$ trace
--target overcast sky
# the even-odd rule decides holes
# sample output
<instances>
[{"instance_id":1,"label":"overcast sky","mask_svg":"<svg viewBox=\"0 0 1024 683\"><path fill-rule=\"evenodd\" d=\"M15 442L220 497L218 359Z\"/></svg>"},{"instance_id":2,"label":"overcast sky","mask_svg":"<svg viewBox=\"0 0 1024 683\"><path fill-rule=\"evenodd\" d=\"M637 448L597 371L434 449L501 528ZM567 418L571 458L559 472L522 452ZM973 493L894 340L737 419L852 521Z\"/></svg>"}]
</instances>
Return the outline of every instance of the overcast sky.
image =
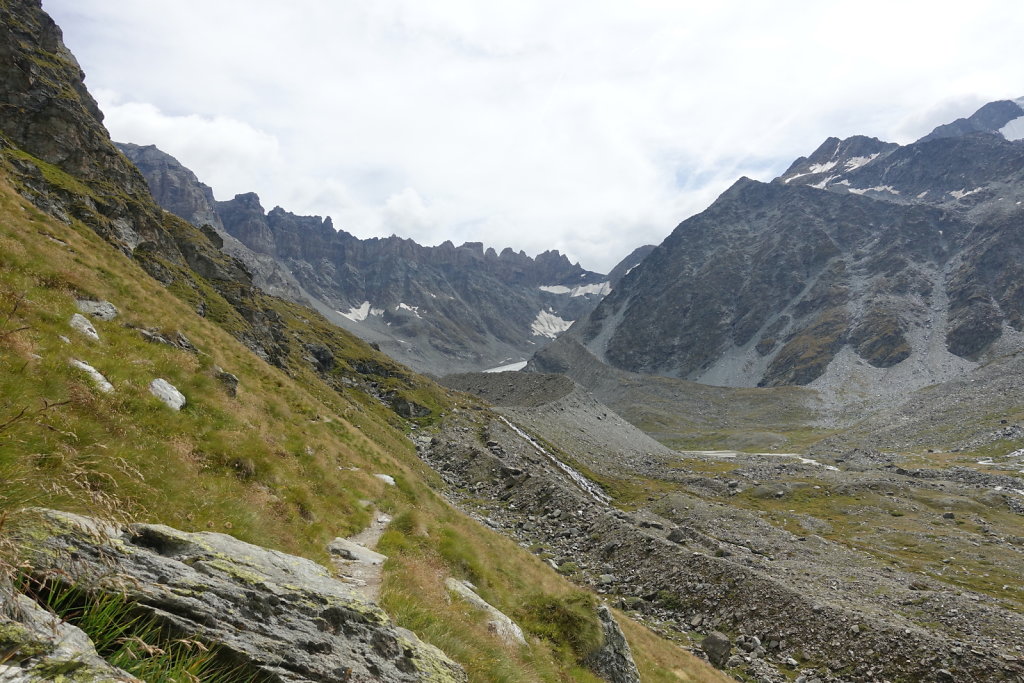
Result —
<instances>
[{"instance_id":1,"label":"overcast sky","mask_svg":"<svg viewBox=\"0 0 1024 683\"><path fill-rule=\"evenodd\" d=\"M768 181L830 136L865 134L905 144L991 100L1024 96L1024 2L975 0L969 4L897 0L845 2L582 1L324 0L42 0L82 65L115 140L156 145L196 172L220 200L255 190L268 210L277 204L295 213L333 216L335 226L363 237L397 234L425 244L472 241L535 253L555 247L588 268L605 272L637 245L660 242L683 219L701 210L741 175Z\"/></svg>"}]
</instances>

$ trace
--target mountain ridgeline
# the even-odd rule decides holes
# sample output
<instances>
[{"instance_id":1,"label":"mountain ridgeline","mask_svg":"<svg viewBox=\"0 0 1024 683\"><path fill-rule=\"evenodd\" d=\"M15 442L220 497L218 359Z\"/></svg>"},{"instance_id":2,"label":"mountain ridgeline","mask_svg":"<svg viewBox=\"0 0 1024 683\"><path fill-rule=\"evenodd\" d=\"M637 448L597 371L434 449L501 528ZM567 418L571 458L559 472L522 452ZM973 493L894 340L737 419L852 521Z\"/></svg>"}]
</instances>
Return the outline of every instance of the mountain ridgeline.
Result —
<instances>
[{"instance_id":1,"label":"mountain ridgeline","mask_svg":"<svg viewBox=\"0 0 1024 683\"><path fill-rule=\"evenodd\" d=\"M440 373L461 370L478 370L524 360L592 308L609 289L608 277L573 264L558 251L547 251L534 258L505 247L500 253L479 243L426 247L399 237L360 239L333 226L330 218L296 215L278 207L266 212L255 193L240 194L227 201L215 201L211 190L175 159L154 147L119 143L119 148L139 167L162 207L198 226L209 224L227 238L227 249L249 265L259 286L283 297L312 304L333 322L380 346L392 356L418 370Z\"/></svg>"},{"instance_id":2,"label":"mountain ridgeline","mask_svg":"<svg viewBox=\"0 0 1024 683\"><path fill-rule=\"evenodd\" d=\"M742 177L705 211L681 223L639 266L627 274L595 309L567 332L564 339L581 343L600 360L624 370L737 387L803 385L834 390L845 385L872 385L872 391L904 391L957 377L993 356L1018 349L1024 324L1024 141L1024 111L1019 100L989 103L972 116L941 127L919 141L902 146L862 136L826 140L810 157L797 159L784 174L767 184Z\"/></svg>"}]
</instances>

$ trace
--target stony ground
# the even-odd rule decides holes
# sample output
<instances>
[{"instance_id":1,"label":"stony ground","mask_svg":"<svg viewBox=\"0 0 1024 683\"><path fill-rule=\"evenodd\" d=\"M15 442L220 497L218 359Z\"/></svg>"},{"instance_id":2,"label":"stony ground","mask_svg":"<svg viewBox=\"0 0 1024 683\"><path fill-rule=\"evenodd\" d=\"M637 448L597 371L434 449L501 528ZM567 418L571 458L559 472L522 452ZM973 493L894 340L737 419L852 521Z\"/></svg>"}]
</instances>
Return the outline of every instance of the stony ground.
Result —
<instances>
[{"instance_id":1,"label":"stony ground","mask_svg":"<svg viewBox=\"0 0 1024 683\"><path fill-rule=\"evenodd\" d=\"M1024 680L1024 594L1017 579L1024 555L1024 482L1015 476L1021 458L995 456L983 466L961 454L898 455L859 450L805 454L669 451L631 427L602 405L558 380L526 380L549 389L544 400L523 400L515 386L517 373L504 373L485 386L500 413L538 438L538 444L603 484L616 500L608 506L573 484L539 449L501 422L467 414L420 447L421 456L439 470L461 502L583 584L587 584L684 643L695 644L719 630L734 643L721 665L739 679L769 681L796 680Z\"/></svg>"}]
</instances>

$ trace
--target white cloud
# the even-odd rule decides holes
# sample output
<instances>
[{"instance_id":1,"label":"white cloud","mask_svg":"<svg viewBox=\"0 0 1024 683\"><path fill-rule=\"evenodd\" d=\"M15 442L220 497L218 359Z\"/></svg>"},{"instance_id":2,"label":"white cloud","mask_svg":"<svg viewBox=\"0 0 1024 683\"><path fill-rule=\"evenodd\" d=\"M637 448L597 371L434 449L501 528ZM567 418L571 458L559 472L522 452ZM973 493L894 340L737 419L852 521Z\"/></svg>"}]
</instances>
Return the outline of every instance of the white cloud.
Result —
<instances>
[{"instance_id":1,"label":"white cloud","mask_svg":"<svg viewBox=\"0 0 1024 683\"><path fill-rule=\"evenodd\" d=\"M142 144L155 143L193 169L222 199L240 191L257 191L267 207L279 204L294 212L334 216L335 225L360 236L397 233L430 243L472 240L534 252L557 247L590 268L606 270L635 246L662 240L682 218L702 209L742 173L767 180L831 135L866 134L905 143L991 99L1024 96L1024 62L1006 57L1017 52L1024 7L993 0L977 0L969 13L940 12L924 1L839 3L592 2L349 0L139 2L135 0L44 0L102 100L114 138Z\"/></svg>"}]
</instances>

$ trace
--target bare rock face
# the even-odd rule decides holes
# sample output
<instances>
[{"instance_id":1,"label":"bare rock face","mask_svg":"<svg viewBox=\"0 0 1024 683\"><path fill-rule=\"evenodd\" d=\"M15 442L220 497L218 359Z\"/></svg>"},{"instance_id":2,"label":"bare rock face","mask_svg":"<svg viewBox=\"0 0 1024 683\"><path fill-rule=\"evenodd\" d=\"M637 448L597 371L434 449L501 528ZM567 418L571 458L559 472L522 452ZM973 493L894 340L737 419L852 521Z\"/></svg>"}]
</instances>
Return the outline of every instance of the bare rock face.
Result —
<instances>
[{"instance_id":1,"label":"bare rock face","mask_svg":"<svg viewBox=\"0 0 1024 683\"><path fill-rule=\"evenodd\" d=\"M834 381L852 365L863 365L865 377L897 376L918 386L943 381L1009 349L1014 334L1024 330L1024 297L1020 297L1024 240L1018 227L1024 219L1024 145L1017 137L1017 121L1024 121L1024 100L990 103L973 116L941 127L921 140L902 146L862 136L829 139L769 184L741 178L702 213L683 221L667 239L637 265L595 309L566 333L599 359L622 370L673 377L722 386L748 387L811 384L836 367ZM927 378L911 377L913 364L935 368ZM874 372L904 365L900 373Z\"/></svg>"},{"instance_id":2,"label":"bare rock face","mask_svg":"<svg viewBox=\"0 0 1024 683\"><path fill-rule=\"evenodd\" d=\"M328 570L309 560L245 543L222 533L186 533L161 525L120 525L53 510L39 510L37 520L19 530L19 540L35 570L98 591L117 591L181 635L198 635L230 652L256 679L300 683L319 681L466 681L465 673L439 650L418 640L411 632L395 627L378 605L360 600L353 588L334 578Z\"/></svg>"},{"instance_id":3,"label":"bare rock face","mask_svg":"<svg viewBox=\"0 0 1024 683\"><path fill-rule=\"evenodd\" d=\"M601 647L588 659L587 663L590 668L611 683L640 683L641 680L629 646L610 609L604 605L600 605L597 611L604 637Z\"/></svg>"},{"instance_id":4,"label":"bare rock face","mask_svg":"<svg viewBox=\"0 0 1024 683\"><path fill-rule=\"evenodd\" d=\"M380 344L387 353L418 370L442 374L455 370L478 370L505 364L510 359L525 359L539 343L590 310L606 292L608 277L586 270L554 250L531 257L520 251L485 249L481 243L427 247L396 237L363 240L335 227L330 218L297 215L278 207L266 211L255 193L242 193L227 201L214 201L211 190L175 159L152 146L117 145L141 169L161 206L197 226L208 224L225 236L225 250L242 259L262 289L287 299L310 301L333 321L369 341ZM622 274L649 252L650 246L633 253L616 272ZM549 315L561 320L554 327L535 324Z\"/></svg>"}]
</instances>

